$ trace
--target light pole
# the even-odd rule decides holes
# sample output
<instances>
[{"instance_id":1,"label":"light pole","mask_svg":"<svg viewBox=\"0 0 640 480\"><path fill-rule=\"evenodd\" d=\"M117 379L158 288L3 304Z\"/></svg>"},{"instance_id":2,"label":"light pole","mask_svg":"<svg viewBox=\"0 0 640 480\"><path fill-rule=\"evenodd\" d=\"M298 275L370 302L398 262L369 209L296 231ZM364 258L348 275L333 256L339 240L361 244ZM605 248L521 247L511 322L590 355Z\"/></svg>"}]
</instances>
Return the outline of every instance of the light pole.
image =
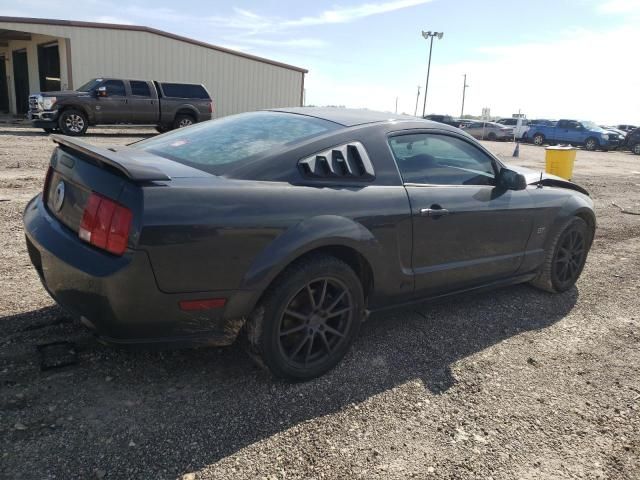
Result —
<instances>
[{"instance_id":1,"label":"light pole","mask_svg":"<svg viewBox=\"0 0 640 480\"><path fill-rule=\"evenodd\" d=\"M462 102L461 113L460 118L463 119L466 90L469 86L466 81L467 77L467 74L464 74L463 90L462 97Z\"/></svg>"},{"instance_id":2,"label":"light pole","mask_svg":"<svg viewBox=\"0 0 640 480\"><path fill-rule=\"evenodd\" d=\"M417 116L417 111L419 99L420 93L420 86L417 86L417 94L415 108L414 112L414 116Z\"/></svg>"},{"instance_id":3,"label":"light pole","mask_svg":"<svg viewBox=\"0 0 640 480\"><path fill-rule=\"evenodd\" d=\"M427 75L424 95L423 112L422 116L425 117L426 108L426 104L428 89L430 70L431 59L432 53L433 40L437 35L438 39L443 39L443 32L440 32L422 31L422 35L424 39L429 39L430 43Z\"/></svg>"}]
</instances>

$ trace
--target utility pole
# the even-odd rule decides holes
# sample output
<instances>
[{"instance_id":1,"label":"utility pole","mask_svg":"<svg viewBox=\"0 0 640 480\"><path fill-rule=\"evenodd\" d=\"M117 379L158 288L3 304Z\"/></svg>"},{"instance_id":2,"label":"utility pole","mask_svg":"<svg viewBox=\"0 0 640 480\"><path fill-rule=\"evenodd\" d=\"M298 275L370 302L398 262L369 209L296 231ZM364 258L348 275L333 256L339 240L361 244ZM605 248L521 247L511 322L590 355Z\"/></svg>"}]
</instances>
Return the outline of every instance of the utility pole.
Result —
<instances>
[{"instance_id":1,"label":"utility pole","mask_svg":"<svg viewBox=\"0 0 640 480\"><path fill-rule=\"evenodd\" d=\"M417 86L417 94L415 108L414 112L414 116L417 116L417 110L419 101L420 91L421 86Z\"/></svg>"},{"instance_id":2,"label":"utility pole","mask_svg":"<svg viewBox=\"0 0 640 480\"><path fill-rule=\"evenodd\" d=\"M426 113L426 103L428 90L430 71L431 60L432 54L433 41L434 37L438 36L438 39L442 39L444 33L440 32L422 31L422 35L424 39L430 39L430 44L428 62L428 66L426 80L424 96L423 111L422 116L424 117Z\"/></svg>"},{"instance_id":3,"label":"utility pole","mask_svg":"<svg viewBox=\"0 0 640 480\"><path fill-rule=\"evenodd\" d=\"M462 102L461 113L460 117L462 120L464 113L464 106L465 102L466 88L470 87L469 86L466 81L467 77L467 74L464 74L463 90L462 97Z\"/></svg>"},{"instance_id":4,"label":"utility pole","mask_svg":"<svg viewBox=\"0 0 640 480\"><path fill-rule=\"evenodd\" d=\"M398 108L398 98L396 95L395 102L395 114L397 114Z\"/></svg>"}]
</instances>

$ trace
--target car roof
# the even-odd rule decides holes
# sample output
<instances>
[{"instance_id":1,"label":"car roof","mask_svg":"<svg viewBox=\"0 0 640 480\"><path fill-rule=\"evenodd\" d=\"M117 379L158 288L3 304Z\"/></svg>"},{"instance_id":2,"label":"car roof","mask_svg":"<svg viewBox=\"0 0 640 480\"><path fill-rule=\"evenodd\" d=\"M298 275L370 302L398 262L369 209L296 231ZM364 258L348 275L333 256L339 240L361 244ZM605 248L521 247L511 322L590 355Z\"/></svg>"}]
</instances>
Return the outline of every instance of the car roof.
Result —
<instances>
[{"instance_id":1,"label":"car roof","mask_svg":"<svg viewBox=\"0 0 640 480\"><path fill-rule=\"evenodd\" d=\"M304 115L326 120L347 127L351 127L364 124L397 122L401 121L410 122L423 122L426 127L442 125L428 120L406 115L401 115L364 109L351 109L331 107L294 107L292 108L285 108L271 109L268 111L276 111Z\"/></svg>"}]
</instances>

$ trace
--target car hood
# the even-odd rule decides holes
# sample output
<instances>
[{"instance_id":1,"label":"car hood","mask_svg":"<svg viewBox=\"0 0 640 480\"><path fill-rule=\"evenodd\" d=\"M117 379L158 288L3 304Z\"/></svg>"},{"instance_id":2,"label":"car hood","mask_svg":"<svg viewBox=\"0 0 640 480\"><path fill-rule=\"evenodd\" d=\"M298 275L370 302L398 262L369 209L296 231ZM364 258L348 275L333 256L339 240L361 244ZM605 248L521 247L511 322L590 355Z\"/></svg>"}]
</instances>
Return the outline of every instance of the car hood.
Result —
<instances>
[{"instance_id":1,"label":"car hood","mask_svg":"<svg viewBox=\"0 0 640 480\"><path fill-rule=\"evenodd\" d=\"M589 195L587 191L582 187L568 180L561 177L538 170L531 169L524 167L509 165L508 168L525 176L527 184L531 185L540 183L544 186L550 186L569 189L577 191L586 195Z\"/></svg>"}]
</instances>

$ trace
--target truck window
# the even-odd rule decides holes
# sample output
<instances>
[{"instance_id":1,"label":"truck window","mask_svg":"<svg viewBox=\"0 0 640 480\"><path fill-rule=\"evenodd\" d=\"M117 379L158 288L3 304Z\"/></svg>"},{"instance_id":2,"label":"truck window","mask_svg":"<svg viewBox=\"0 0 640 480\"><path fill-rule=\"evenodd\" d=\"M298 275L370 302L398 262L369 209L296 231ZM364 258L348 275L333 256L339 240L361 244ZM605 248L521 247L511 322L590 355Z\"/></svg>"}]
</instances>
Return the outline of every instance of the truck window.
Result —
<instances>
[{"instance_id":1,"label":"truck window","mask_svg":"<svg viewBox=\"0 0 640 480\"><path fill-rule=\"evenodd\" d=\"M132 95L138 96L151 97L151 92L148 83L143 81L130 81L130 84Z\"/></svg>"},{"instance_id":2,"label":"truck window","mask_svg":"<svg viewBox=\"0 0 640 480\"><path fill-rule=\"evenodd\" d=\"M202 85L170 83L161 83L161 85L163 92L166 97L184 98L211 99Z\"/></svg>"},{"instance_id":3,"label":"truck window","mask_svg":"<svg viewBox=\"0 0 640 480\"><path fill-rule=\"evenodd\" d=\"M119 80L108 80L99 86L105 86L109 96L126 96L125 86L123 81Z\"/></svg>"}]
</instances>

